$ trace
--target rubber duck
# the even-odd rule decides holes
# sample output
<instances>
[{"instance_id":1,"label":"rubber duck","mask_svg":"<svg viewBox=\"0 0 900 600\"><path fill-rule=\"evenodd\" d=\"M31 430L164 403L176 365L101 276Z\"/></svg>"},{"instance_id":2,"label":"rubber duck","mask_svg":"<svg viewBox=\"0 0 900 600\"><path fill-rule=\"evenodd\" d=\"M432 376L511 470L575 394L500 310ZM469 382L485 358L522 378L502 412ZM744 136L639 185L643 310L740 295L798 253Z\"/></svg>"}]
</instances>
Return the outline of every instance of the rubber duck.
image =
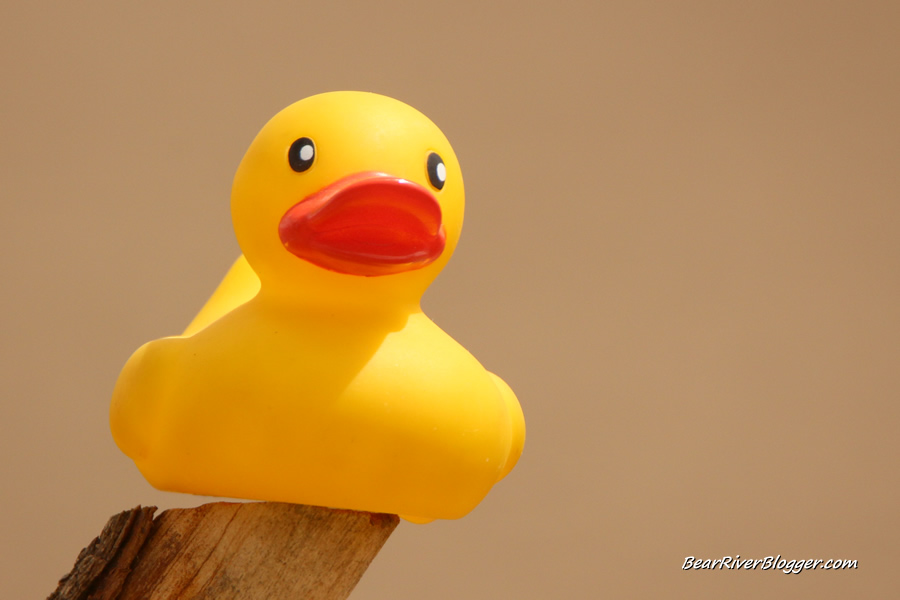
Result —
<instances>
[{"instance_id":1,"label":"rubber duck","mask_svg":"<svg viewBox=\"0 0 900 600\"><path fill-rule=\"evenodd\" d=\"M184 333L146 343L127 360L114 389L110 417L113 439L152 485L160 489L204 495L307 504L400 515L412 522L462 518L515 466L524 445L525 425L520 405L510 387L437 326L420 310L421 295L453 254L463 223L464 187L458 159L445 136L427 117L398 100L366 92L334 92L308 97L282 110L261 129L240 163L233 182L231 208L234 230L243 254Z\"/></svg>"}]
</instances>

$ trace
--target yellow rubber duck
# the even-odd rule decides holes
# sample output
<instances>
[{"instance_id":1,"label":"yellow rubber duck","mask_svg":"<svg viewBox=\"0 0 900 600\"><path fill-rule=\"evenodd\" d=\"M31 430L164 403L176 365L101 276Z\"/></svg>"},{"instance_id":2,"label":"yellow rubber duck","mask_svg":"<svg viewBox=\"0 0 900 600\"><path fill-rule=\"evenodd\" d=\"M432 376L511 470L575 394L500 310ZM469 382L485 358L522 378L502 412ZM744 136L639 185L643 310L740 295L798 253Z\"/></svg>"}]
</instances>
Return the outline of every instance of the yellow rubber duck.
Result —
<instances>
[{"instance_id":1,"label":"yellow rubber duck","mask_svg":"<svg viewBox=\"0 0 900 600\"><path fill-rule=\"evenodd\" d=\"M263 127L244 156L234 179L231 204L234 229L243 254L184 333L144 344L127 362L116 384L111 405L111 429L117 445L133 460L150 483L159 489L206 495L298 503L398 514L413 522L459 518L471 511L520 458L526 432L521 408L511 389L422 313L419 302L424 291L450 258L461 232L464 206L463 182L457 158L443 133L420 112L394 99L365 92L335 92L309 97L282 110Z\"/></svg>"}]
</instances>

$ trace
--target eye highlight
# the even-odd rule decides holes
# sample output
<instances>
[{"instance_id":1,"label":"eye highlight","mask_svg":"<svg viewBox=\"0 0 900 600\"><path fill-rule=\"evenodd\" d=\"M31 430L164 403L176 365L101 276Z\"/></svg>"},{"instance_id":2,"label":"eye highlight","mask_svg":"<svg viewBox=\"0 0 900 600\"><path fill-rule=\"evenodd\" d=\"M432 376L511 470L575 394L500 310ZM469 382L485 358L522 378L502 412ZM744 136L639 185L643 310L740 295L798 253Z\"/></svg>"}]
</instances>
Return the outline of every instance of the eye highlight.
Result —
<instances>
[{"instance_id":1,"label":"eye highlight","mask_svg":"<svg viewBox=\"0 0 900 600\"><path fill-rule=\"evenodd\" d=\"M440 156L436 153L432 152L428 156L426 165L428 178L430 183L435 189L440 190L443 188L446 180L446 168L444 163Z\"/></svg>"},{"instance_id":2,"label":"eye highlight","mask_svg":"<svg viewBox=\"0 0 900 600\"><path fill-rule=\"evenodd\" d=\"M312 165L315 159L315 144L309 137L302 137L293 142L288 152L288 160L291 168L297 172L303 172L309 169Z\"/></svg>"}]
</instances>

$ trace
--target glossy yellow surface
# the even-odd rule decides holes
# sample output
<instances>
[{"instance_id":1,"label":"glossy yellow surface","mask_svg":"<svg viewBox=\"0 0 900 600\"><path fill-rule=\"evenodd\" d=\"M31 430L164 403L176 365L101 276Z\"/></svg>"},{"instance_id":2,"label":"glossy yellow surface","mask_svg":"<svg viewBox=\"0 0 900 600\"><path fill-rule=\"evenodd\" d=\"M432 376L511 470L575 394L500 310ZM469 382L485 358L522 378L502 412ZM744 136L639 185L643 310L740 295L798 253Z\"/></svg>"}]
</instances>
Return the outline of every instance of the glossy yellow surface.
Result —
<instances>
[{"instance_id":1,"label":"glossy yellow surface","mask_svg":"<svg viewBox=\"0 0 900 600\"><path fill-rule=\"evenodd\" d=\"M197 494L300 503L397 514L414 521L458 518L472 510L517 463L526 432L520 406L511 389L420 311L420 296L452 255L463 222L464 194L459 164L446 138L429 119L403 103L379 95L357 92L338 92L309 97L282 110L259 132L238 168L232 191L232 220L243 254L183 335L151 341L136 351L125 366L116 385L111 406L111 429L117 445L133 460L150 483L160 489ZM421 268L374 278L323 269L288 252L277 234L280 219L290 207L329 184L353 173L377 171L429 186L424 159L436 151L446 164L446 184L438 191L430 188L439 204L447 243L439 258ZM315 164L302 174L291 170L286 159L289 146L303 135L316 141Z\"/></svg>"}]
</instances>

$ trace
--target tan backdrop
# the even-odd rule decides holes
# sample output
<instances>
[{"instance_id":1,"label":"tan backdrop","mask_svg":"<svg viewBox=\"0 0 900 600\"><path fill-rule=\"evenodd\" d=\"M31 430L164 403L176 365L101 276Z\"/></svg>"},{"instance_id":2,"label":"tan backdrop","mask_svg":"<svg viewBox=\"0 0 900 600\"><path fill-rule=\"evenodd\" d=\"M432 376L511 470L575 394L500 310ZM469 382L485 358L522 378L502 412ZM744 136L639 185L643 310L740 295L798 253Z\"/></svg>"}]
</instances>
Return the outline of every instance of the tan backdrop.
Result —
<instances>
[{"instance_id":1,"label":"tan backdrop","mask_svg":"<svg viewBox=\"0 0 900 600\"><path fill-rule=\"evenodd\" d=\"M238 253L227 209L232 174L252 136L273 113L296 99L331 89L363 89L394 96L424 111L446 132L461 159L468 192L467 224L456 256L425 297L426 312L518 391L529 428L525 453L517 469L468 518L424 526L402 524L364 577L355 599L886 597L898 588L898 396L900 392L900 4L893 2L386 2L218 2L198 3L5 3L0 16L2 131L2 361L0 585L4 598L42 598L111 514L140 503L170 507L197 505L208 499L155 492L113 444L107 426L108 399L119 369L137 345L182 330ZM856 559L859 569L838 572L682 571L685 558L735 556Z\"/></svg>"}]
</instances>

